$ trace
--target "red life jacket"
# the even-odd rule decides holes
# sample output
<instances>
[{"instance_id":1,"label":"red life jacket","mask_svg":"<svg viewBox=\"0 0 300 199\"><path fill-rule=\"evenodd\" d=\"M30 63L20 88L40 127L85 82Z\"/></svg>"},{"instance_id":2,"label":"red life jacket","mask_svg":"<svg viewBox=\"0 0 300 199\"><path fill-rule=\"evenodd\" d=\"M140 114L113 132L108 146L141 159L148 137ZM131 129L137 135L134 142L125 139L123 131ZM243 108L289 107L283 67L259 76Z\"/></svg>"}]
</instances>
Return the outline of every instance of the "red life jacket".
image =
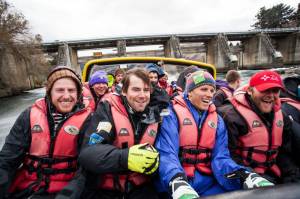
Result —
<instances>
[{"instance_id":1,"label":"red life jacket","mask_svg":"<svg viewBox=\"0 0 300 199\"><path fill-rule=\"evenodd\" d=\"M286 103L294 107L298 110L300 111L300 102L297 101L290 98L282 98L280 99L282 103Z\"/></svg>"},{"instance_id":2,"label":"red life jacket","mask_svg":"<svg viewBox=\"0 0 300 199\"><path fill-rule=\"evenodd\" d=\"M199 133L198 127L194 119L192 114L189 110L182 96L178 96L174 98L173 105L175 111L177 115L179 124L180 146L180 150L179 154L180 160L187 176L188 177L194 177L194 173L196 169L206 174L210 175L212 174L211 165L211 154L215 144L217 124L218 119L215 105L211 104L208 110L208 114Z\"/></svg>"},{"instance_id":3,"label":"red life jacket","mask_svg":"<svg viewBox=\"0 0 300 199\"><path fill-rule=\"evenodd\" d=\"M91 111L95 111L96 105L95 100L90 90L90 88L88 84L89 83L84 83L83 86L83 102L85 106L86 107L91 109Z\"/></svg>"},{"instance_id":4,"label":"red life jacket","mask_svg":"<svg viewBox=\"0 0 300 199\"><path fill-rule=\"evenodd\" d=\"M223 91L226 97L226 99L228 99L232 97L233 95L233 93L226 87L220 87L219 89Z\"/></svg>"},{"instance_id":5,"label":"red life jacket","mask_svg":"<svg viewBox=\"0 0 300 199\"><path fill-rule=\"evenodd\" d=\"M31 145L28 154L26 154L22 167L17 171L16 176L9 190L10 193L22 191L29 189L33 191L37 191L44 188L46 192L51 193L59 192L73 177L77 168L77 155L78 157L77 144L79 130L90 112L85 109L77 112L65 121L54 139L51 139L50 134L47 116L47 107L44 99L38 99L31 109L30 115L31 137Z\"/></svg>"},{"instance_id":6,"label":"red life jacket","mask_svg":"<svg viewBox=\"0 0 300 199\"><path fill-rule=\"evenodd\" d=\"M128 114L125 107L122 102L120 97L115 94L111 94L105 99L110 103L111 107L112 116L114 121L116 132L116 137L113 145L119 148L128 148L135 145L134 138L134 130L130 122ZM123 192L126 190L126 186L127 182L129 182L136 186L138 186L150 180L149 176L142 174L134 172L129 172L125 174L106 174L101 177L101 182L99 186L101 189L118 190ZM158 128L158 123L153 123L148 126L143 135L139 143L140 144L144 143L148 143L152 145L154 144Z\"/></svg>"},{"instance_id":7,"label":"red life jacket","mask_svg":"<svg viewBox=\"0 0 300 199\"><path fill-rule=\"evenodd\" d=\"M278 150L282 143L283 121L283 117L282 112L280 109L280 101L276 102L274 109L275 113L272 128L272 132L268 132L268 130L263 122L255 112L254 113L245 98L245 91L240 90L238 93L235 93L234 97L230 100L234 108L237 110L247 123L248 129L248 133L245 135L239 137L238 144L238 148L235 152L242 158L245 165L253 168L256 172L260 174L264 174L268 170L272 171L275 175L279 177L281 176L281 172L276 163L276 158L278 154Z\"/></svg>"}]
</instances>

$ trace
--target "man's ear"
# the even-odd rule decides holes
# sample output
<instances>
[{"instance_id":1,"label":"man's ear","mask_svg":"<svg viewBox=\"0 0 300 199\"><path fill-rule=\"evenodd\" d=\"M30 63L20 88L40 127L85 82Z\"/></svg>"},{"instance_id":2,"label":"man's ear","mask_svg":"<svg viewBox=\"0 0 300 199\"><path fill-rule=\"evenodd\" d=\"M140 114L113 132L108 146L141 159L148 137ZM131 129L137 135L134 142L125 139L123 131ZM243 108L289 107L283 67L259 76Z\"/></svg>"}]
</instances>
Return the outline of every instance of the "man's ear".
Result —
<instances>
[{"instance_id":1,"label":"man's ear","mask_svg":"<svg viewBox=\"0 0 300 199\"><path fill-rule=\"evenodd\" d=\"M253 87L249 87L251 86L248 87L246 92L250 95L251 95L253 91Z\"/></svg>"},{"instance_id":2,"label":"man's ear","mask_svg":"<svg viewBox=\"0 0 300 199\"><path fill-rule=\"evenodd\" d=\"M188 100L189 99L191 94L191 92L188 92L187 95Z\"/></svg>"}]
</instances>

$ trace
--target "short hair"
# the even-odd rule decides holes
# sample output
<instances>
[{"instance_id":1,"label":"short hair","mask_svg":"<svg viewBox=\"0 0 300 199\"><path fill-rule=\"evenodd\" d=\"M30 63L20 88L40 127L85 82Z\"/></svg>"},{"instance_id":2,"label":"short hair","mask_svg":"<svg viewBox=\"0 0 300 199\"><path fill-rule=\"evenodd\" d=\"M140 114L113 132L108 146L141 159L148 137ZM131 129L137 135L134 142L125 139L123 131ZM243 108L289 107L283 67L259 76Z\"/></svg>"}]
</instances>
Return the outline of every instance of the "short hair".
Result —
<instances>
[{"instance_id":1,"label":"short hair","mask_svg":"<svg viewBox=\"0 0 300 199\"><path fill-rule=\"evenodd\" d=\"M125 74L125 70L121 68L120 68L116 69L116 70L114 74L115 78L118 74L123 74L124 75Z\"/></svg>"},{"instance_id":2,"label":"short hair","mask_svg":"<svg viewBox=\"0 0 300 199\"><path fill-rule=\"evenodd\" d=\"M151 84L150 80L148 76L148 72L144 69L140 68L135 68L128 70L125 74L124 78L122 80L122 90L125 94L128 90L130 82L130 78L131 76L135 76L141 79L144 83L150 87L151 85Z\"/></svg>"},{"instance_id":3,"label":"short hair","mask_svg":"<svg viewBox=\"0 0 300 199\"><path fill-rule=\"evenodd\" d=\"M238 71L234 70L229 70L226 74L225 78L228 83L232 83L236 81L241 78L240 73L239 75Z\"/></svg>"}]
</instances>

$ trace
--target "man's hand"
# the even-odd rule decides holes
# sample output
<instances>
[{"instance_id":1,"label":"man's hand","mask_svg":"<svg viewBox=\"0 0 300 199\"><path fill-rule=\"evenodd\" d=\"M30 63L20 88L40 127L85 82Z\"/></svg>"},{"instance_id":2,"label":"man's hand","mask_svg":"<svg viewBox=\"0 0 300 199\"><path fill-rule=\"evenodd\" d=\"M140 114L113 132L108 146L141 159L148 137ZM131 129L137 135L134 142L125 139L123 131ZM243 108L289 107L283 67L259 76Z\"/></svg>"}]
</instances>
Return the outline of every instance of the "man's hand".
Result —
<instances>
[{"instance_id":1,"label":"man's hand","mask_svg":"<svg viewBox=\"0 0 300 199\"><path fill-rule=\"evenodd\" d=\"M172 195L173 199L192 199L199 198L199 196L195 190L188 184L188 182L183 179L173 179L170 184L172 192Z\"/></svg>"},{"instance_id":2,"label":"man's hand","mask_svg":"<svg viewBox=\"0 0 300 199\"><path fill-rule=\"evenodd\" d=\"M273 186L275 185L266 179L255 173L249 173L248 177L245 180L243 184L244 189L249 189L259 187Z\"/></svg>"},{"instance_id":3,"label":"man's hand","mask_svg":"<svg viewBox=\"0 0 300 199\"><path fill-rule=\"evenodd\" d=\"M135 172L141 173L148 174L148 175L153 173L157 170L159 163L159 154L153 146L147 143L143 144L135 145L129 148L128 159L128 169Z\"/></svg>"}]
</instances>

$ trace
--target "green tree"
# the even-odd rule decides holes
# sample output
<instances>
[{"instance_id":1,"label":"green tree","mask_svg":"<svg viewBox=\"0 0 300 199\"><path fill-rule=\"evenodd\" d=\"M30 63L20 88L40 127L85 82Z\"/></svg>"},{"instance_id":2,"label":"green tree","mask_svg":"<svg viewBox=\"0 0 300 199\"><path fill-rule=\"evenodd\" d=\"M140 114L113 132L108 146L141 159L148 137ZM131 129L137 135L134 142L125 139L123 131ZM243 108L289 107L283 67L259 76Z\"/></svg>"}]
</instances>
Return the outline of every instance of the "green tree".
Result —
<instances>
[{"instance_id":1,"label":"green tree","mask_svg":"<svg viewBox=\"0 0 300 199\"><path fill-rule=\"evenodd\" d=\"M295 27L296 14L295 9L288 5L286 5L282 3L276 5L271 8L267 9L264 7L260 8L259 12L256 15L256 21L252 26L252 27L259 28L280 28L291 27Z\"/></svg>"}]
</instances>

